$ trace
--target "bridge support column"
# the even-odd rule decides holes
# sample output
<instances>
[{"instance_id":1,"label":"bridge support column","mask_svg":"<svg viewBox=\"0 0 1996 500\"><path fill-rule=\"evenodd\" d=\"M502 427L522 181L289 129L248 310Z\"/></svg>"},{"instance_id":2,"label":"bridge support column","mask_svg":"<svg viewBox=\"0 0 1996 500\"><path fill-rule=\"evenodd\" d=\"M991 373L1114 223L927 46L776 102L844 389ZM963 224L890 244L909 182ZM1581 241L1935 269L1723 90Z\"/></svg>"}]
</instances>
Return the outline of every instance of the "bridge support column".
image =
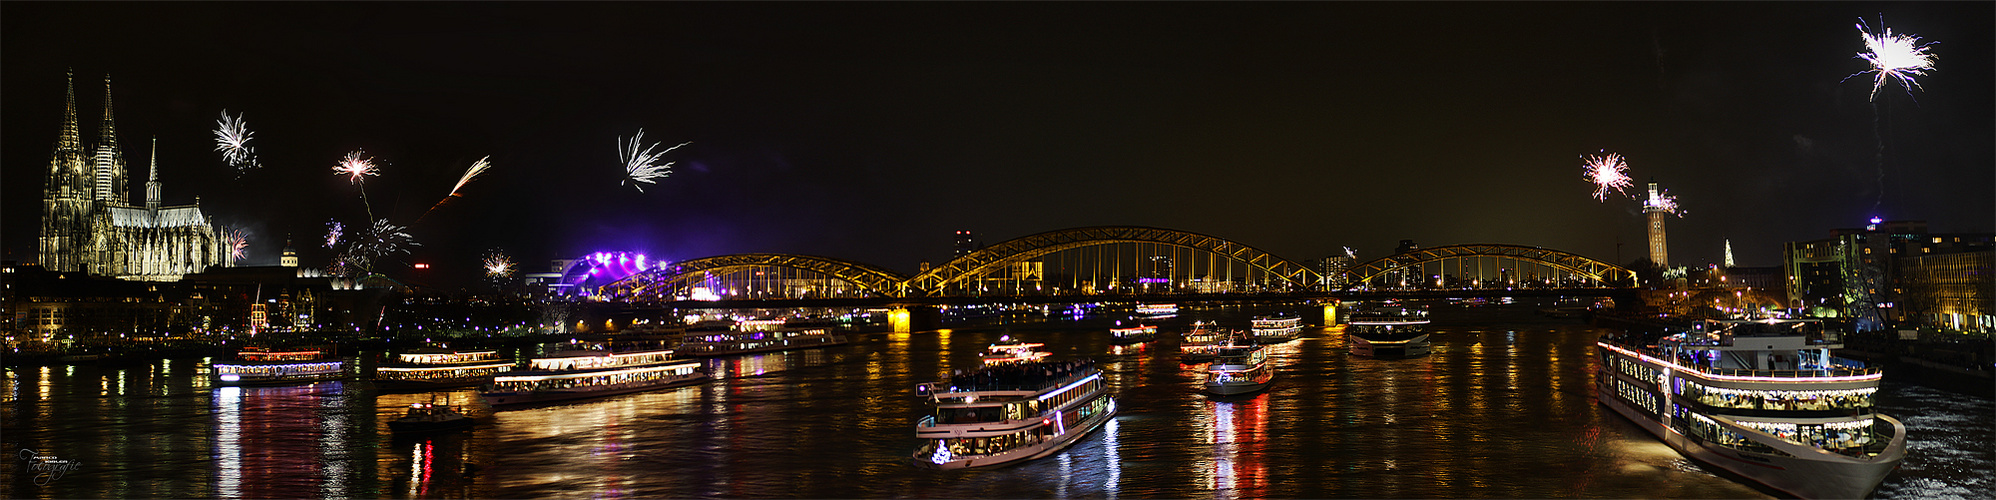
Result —
<instances>
[{"instance_id":1,"label":"bridge support column","mask_svg":"<svg viewBox=\"0 0 1996 500\"><path fill-rule=\"evenodd\" d=\"M1341 302L1336 299L1332 299L1324 304L1322 312L1322 324L1327 327L1335 326L1337 323L1337 310Z\"/></svg>"},{"instance_id":2,"label":"bridge support column","mask_svg":"<svg viewBox=\"0 0 1996 500\"><path fill-rule=\"evenodd\" d=\"M894 309L888 313L889 322L893 332L902 333L917 331L933 330L940 328L942 315L938 308L931 306L906 306Z\"/></svg>"}]
</instances>

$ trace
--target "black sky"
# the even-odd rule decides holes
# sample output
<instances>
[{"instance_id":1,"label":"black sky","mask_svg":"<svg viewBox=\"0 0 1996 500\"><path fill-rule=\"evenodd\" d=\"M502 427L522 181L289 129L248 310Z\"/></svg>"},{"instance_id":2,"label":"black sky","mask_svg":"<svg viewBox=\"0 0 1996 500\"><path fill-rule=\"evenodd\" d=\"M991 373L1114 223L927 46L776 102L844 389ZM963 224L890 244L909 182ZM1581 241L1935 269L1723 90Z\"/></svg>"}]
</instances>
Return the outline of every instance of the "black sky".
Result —
<instances>
[{"instance_id":1,"label":"black sky","mask_svg":"<svg viewBox=\"0 0 1996 500\"><path fill-rule=\"evenodd\" d=\"M1400 238L1430 246L1479 242L1539 245L1611 260L1629 261L1643 254L1643 226L1633 200L1593 201L1579 158L1603 149L1628 156L1633 177L1662 182L1689 211L1668 228L1674 264L1715 262L1727 237L1743 265L1777 265L1781 242L1820 238L1871 216L1925 220L1940 232L1996 231L1996 105L1992 105L1996 3L1923 3L641 3L8 3L0 4L0 132L4 132L4 245L9 259L34 261L40 190L60 119L64 70L74 67L86 140L96 134L106 73L113 77L118 130L136 187L144 182L147 137L156 136L168 203L202 200L211 217L252 232L250 263L274 263L285 234L293 235L308 265L322 265L325 221L364 219L357 190L329 169L347 151L363 149L386 165L366 186L374 207L425 243L410 259L438 265L439 281L474 276L478 254L496 246L538 272L547 260L601 250L641 250L675 259L750 252L818 253L912 272L919 259L946 260L952 231L967 228L987 242L1090 224L1155 226L1213 234L1300 261L1352 246L1364 260L1388 254ZM1864 68L1856 21L1936 40L1937 68L1911 96L1892 85L1868 103L1869 76L1839 80ZM678 172L642 193L621 185L615 141L642 128L650 140L692 143L670 155ZM212 150L211 130L222 109L245 113L264 167L238 179ZM458 198L415 223L473 161L490 154L495 167Z\"/></svg>"}]
</instances>

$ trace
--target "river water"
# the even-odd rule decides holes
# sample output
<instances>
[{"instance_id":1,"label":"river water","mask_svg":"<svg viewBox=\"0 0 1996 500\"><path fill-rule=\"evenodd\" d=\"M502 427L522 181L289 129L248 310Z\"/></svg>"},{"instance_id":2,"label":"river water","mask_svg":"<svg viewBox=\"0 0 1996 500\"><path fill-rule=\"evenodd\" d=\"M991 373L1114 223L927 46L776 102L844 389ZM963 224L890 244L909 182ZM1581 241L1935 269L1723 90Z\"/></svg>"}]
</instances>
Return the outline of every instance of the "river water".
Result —
<instances>
[{"instance_id":1,"label":"river water","mask_svg":"<svg viewBox=\"0 0 1996 500\"><path fill-rule=\"evenodd\" d=\"M470 431L419 439L391 438L385 425L410 404L437 398L463 403L477 398L471 389L431 394L380 394L359 381L272 388L210 388L196 360L171 360L123 367L65 366L9 370L4 384L4 451L2 498L269 497L621 498L626 497L817 498L942 497L1019 498L1433 498L1437 497L1766 498L1769 493L1697 466L1595 401L1593 341L1602 331L1571 320L1542 319L1529 308L1436 308L1433 356L1405 361L1348 357L1342 337L1318 327L1272 351L1280 373L1272 390L1249 397L1215 399L1196 394L1201 372L1175 362L1176 334L1195 318L1243 328L1254 311L1235 308L1189 311L1163 323L1164 340L1123 355L1111 351L1102 322L1037 322L908 333L866 333L844 347L709 360L716 381L549 408L500 412L472 403L479 425ZM1120 413L1110 424L1057 456L995 469L939 472L912 467L913 425L924 410L912 389L952 369L976 366L981 349L1005 333L1048 344L1055 358L1095 357L1118 394ZM1896 382L1888 375L1879 404L1911 429L1910 457L1873 495L1884 498L1980 497L1993 490L1996 405L1987 395L1965 395Z\"/></svg>"}]
</instances>

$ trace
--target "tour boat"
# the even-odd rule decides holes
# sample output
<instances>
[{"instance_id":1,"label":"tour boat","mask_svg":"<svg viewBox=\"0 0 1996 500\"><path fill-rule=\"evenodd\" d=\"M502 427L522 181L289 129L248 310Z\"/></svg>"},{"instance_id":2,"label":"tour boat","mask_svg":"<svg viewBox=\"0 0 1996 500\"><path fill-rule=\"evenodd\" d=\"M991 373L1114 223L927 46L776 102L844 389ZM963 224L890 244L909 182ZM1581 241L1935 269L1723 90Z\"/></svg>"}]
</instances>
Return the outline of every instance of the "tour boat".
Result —
<instances>
[{"instance_id":1,"label":"tour boat","mask_svg":"<svg viewBox=\"0 0 1996 500\"><path fill-rule=\"evenodd\" d=\"M1131 327L1119 327L1110 329L1111 336L1110 343L1120 345L1139 343L1155 340L1158 328L1152 325L1139 324Z\"/></svg>"},{"instance_id":2,"label":"tour boat","mask_svg":"<svg viewBox=\"0 0 1996 500\"><path fill-rule=\"evenodd\" d=\"M1256 317L1251 324L1254 337L1258 342L1271 344L1286 342L1298 338L1301 328L1301 318L1294 316L1272 316L1268 317Z\"/></svg>"},{"instance_id":3,"label":"tour boat","mask_svg":"<svg viewBox=\"0 0 1996 500\"><path fill-rule=\"evenodd\" d=\"M1010 338L1009 336L1001 336L1000 342L990 345L981 357L986 366L999 365L1040 361L1050 355L1050 353L1033 349L1045 345L1041 343L1030 343Z\"/></svg>"},{"instance_id":4,"label":"tour boat","mask_svg":"<svg viewBox=\"0 0 1996 500\"><path fill-rule=\"evenodd\" d=\"M704 357L825 347L847 344L847 337L831 334L828 328L820 327L792 328L783 327L761 328L745 323L744 329L733 331L707 332L689 331L677 349L680 355Z\"/></svg>"},{"instance_id":5,"label":"tour boat","mask_svg":"<svg viewBox=\"0 0 1996 500\"><path fill-rule=\"evenodd\" d=\"M481 389L481 397L493 407L529 405L608 396L693 384L708 379L698 360L676 360L671 358L673 350L646 350L625 352L585 351L569 351L531 359L529 370L509 372L498 376Z\"/></svg>"},{"instance_id":6,"label":"tour boat","mask_svg":"<svg viewBox=\"0 0 1996 500\"><path fill-rule=\"evenodd\" d=\"M1214 354L1223 342L1222 334L1213 329L1214 324L1209 321L1195 321L1191 330L1182 336L1180 344L1180 361L1188 363L1196 363L1209 361L1213 359Z\"/></svg>"},{"instance_id":7,"label":"tour boat","mask_svg":"<svg viewBox=\"0 0 1996 500\"><path fill-rule=\"evenodd\" d=\"M957 469L1004 464L1048 456L1060 452L1112 418L1117 408L1099 369L1087 361L1038 361L982 368L918 387L918 394L927 399L934 413L923 418L915 425L915 436L925 442L911 457L918 466L937 469Z\"/></svg>"},{"instance_id":8,"label":"tour boat","mask_svg":"<svg viewBox=\"0 0 1996 500\"><path fill-rule=\"evenodd\" d=\"M1432 350L1427 327L1429 323L1425 309L1393 306L1366 309L1354 313L1345 331L1350 354L1380 358L1415 357L1427 355Z\"/></svg>"},{"instance_id":9,"label":"tour boat","mask_svg":"<svg viewBox=\"0 0 1996 500\"><path fill-rule=\"evenodd\" d=\"M465 414L460 409L447 404L439 405L433 401L426 403L412 403L406 415L388 423L391 433L408 434L459 429L473 426L476 422L473 418Z\"/></svg>"},{"instance_id":10,"label":"tour boat","mask_svg":"<svg viewBox=\"0 0 1996 500\"><path fill-rule=\"evenodd\" d=\"M212 364L210 376L213 382L223 385L276 385L306 383L350 378L353 374L348 361L343 359L328 359L322 350L315 348L272 349L257 347L248 347L240 351L236 362L217 362Z\"/></svg>"},{"instance_id":11,"label":"tour boat","mask_svg":"<svg viewBox=\"0 0 1996 500\"><path fill-rule=\"evenodd\" d=\"M1842 347L1840 337L1818 320L1708 321L1650 344L1630 335L1604 337L1597 345L1604 366L1597 374L1598 401L1639 425L1684 455L1800 498L1864 498L1906 457L1906 428L1899 420L1877 412L1874 400L1882 374L1878 369L1838 365L1829 352Z\"/></svg>"},{"instance_id":12,"label":"tour boat","mask_svg":"<svg viewBox=\"0 0 1996 500\"><path fill-rule=\"evenodd\" d=\"M1218 349L1214 360L1207 368L1208 375L1203 390L1209 394L1222 396L1252 393L1269 387L1275 374L1274 368L1267 363L1266 347L1255 343L1239 342Z\"/></svg>"},{"instance_id":13,"label":"tour boat","mask_svg":"<svg viewBox=\"0 0 1996 500\"><path fill-rule=\"evenodd\" d=\"M1179 310L1176 304L1159 304L1139 303L1136 308L1136 314L1142 317L1156 319L1167 318L1176 316Z\"/></svg>"},{"instance_id":14,"label":"tour boat","mask_svg":"<svg viewBox=\"0 0 1996 500\"><path fill-rule=\"evenodd\" d=\"M455 350L432 348L421 348L397 355L395 362L383 363L375 368L374 384L383 391L426 390L443 388L476 386L489 381L494 375L513 369L515 362L500 358L495 350Z\"/></svg>"}]
</instances>

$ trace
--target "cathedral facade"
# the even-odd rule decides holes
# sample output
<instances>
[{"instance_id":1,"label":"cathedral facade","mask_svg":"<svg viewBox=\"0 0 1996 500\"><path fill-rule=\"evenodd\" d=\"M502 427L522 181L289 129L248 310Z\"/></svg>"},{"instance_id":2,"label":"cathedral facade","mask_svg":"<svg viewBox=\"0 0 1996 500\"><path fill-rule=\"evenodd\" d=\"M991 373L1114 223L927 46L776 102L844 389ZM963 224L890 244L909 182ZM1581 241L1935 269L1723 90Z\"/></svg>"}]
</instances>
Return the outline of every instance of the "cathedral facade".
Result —
<instances>
[{"instance_id":1,"label":"cathedral facade","mask_svg":"<svg viewBox=\"0 0 1996 500\"><path fill-rule=\"evenodd\" d=\"M155 143L143 206L129 203L126 162L118 143L113 116L110 80L106 78L104 116L96 144L86 150L81 136L72 75L68 85L64 120L50 161L44 196L44 216L39 241L39 262L45 269L150 281L178 281L183 274L203 272L210 266L232 266L229 247L200 209L198 196L194 205L162 206Z\"/></svg>"}]
</instances>

